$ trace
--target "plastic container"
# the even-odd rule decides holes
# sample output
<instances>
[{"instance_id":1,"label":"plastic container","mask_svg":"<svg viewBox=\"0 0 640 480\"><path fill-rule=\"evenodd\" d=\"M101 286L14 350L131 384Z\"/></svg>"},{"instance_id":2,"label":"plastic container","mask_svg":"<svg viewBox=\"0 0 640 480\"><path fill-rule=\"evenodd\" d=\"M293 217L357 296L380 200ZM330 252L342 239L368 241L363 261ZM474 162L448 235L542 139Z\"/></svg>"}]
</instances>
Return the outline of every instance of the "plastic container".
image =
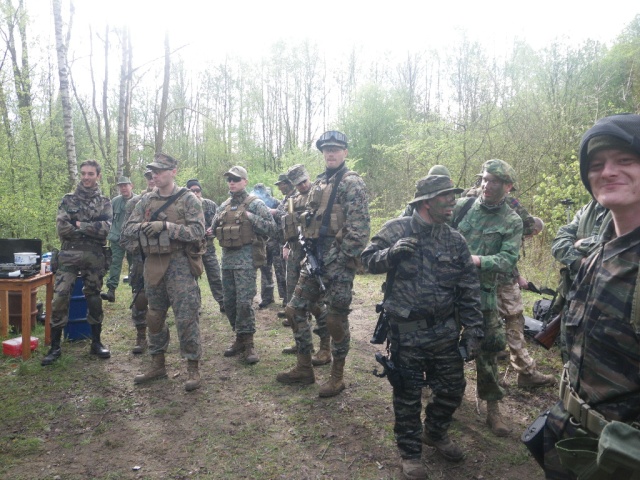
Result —
<instances>
[{"instance_id":1,"label":"plastic container","mask_svg":"<svg viewBox=\"0 0 640 480\"><path fill-rule=\"evenodd\" d=\"M77 277L70 300L68 316L68 322L64 329L64 337L70 341L82 340L87 338L91 338L91 327L87 321L88 308L86 299L82 291L83 285L83 281L81 277Z\"/></svg>"},{"instance_id":2,"label":"plastic container","mask_svg":"<svg viewBox=\"0 0 640 480\"><path fill-rule=\"evenodd\" d=\"M12 339L6 340L2 342L3 350L3 354L9 356L18 357L22 355L22 337L18 337ZM38 338L31 336L30 339L30 346L32 352L38 347Z\"/></svg>"},{"instance_id":3,"label":"plastic container","mask_svg":"<svg viewBox=\"0 0 640 480\"><path fill-rule=\"evenodd\" d=\"M90 325L86 319L78 319L74 320L69 320L67 324L64 328L64 336L66 340L72 341L76 341L81 340L88 339L92 338L91 329Z\"/></svg>"}]
</instances>

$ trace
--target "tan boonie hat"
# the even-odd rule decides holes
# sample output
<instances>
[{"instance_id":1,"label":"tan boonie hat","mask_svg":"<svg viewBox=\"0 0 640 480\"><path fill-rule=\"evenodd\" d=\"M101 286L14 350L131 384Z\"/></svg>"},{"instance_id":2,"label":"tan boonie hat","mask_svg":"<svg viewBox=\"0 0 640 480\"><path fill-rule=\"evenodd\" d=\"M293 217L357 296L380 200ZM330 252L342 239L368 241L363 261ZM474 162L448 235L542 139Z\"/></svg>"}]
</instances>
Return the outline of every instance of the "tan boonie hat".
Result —
<instances>
[{"instance_id":1,"label":"tan boonie hat","mask_svg":"<svg viewBox=\"0 0 640 480\"><path fill-rule=\"evenodd\" d=\"M125 176L120 176L117 182L117 185L126 184L131 184L131 182L129 178Z\"/></svg>"},{"instance_id":2,"label":"tan boonie hat","mask_svg":"<svg viewBox=\"0 0 640 480\"><path fill-rule=\"evenodd\" d=\"M222 175L226 177L231 176L238 177L243 179L248 180L248 176L247 171L246 169L240 166L234 166Z\"/></svg>"},{"instance_id":3,"label":"tan boonie hat","mask_svg":"<svg viewBox=\"0 0 640 480\"><path fill-rule=\"evenodd\" d=\"M289 168L287 172L287 176L290 181L294 186L299 184L310 179L309 175L304 165L298 164Z\"/></svg>"},{"instance_id":4,"label":"tan boonie hat","mask_svg":"<svg viewBox=\"0 0 640 480\"><path fill-rule=\"evenodd\" d=\"M291 183L291 182L285 173L280 173L278 179L275 183L274 181L274 185L279 185L285 183Z\"/></svg>"},{"instance_id":5,"label":"tan boonie hat","mask_svg":"<svg viewBox=\"0 0 640 480\"><path fill-rule=\"evenodd\" d=\"M164 153L156 153L154 156L154 161L145 166L150 169L165 170L171 170L177 168L178 161L174 158Z\"/></svg>"},{"instance_id":6,"label":"tan boonie hat","mask_svg":"<svg viewBox=\"0 0 640 480\"><path fill-rule=\"evenodd\" d=\"M451 178L443 175L431 175L419 180L416 185L416 189L415 198L408 204L414 204L420 201L430 199L443 194L453 193L456 194L462 193L463 189L455 187Z\"/></svg>"}]
</instances>

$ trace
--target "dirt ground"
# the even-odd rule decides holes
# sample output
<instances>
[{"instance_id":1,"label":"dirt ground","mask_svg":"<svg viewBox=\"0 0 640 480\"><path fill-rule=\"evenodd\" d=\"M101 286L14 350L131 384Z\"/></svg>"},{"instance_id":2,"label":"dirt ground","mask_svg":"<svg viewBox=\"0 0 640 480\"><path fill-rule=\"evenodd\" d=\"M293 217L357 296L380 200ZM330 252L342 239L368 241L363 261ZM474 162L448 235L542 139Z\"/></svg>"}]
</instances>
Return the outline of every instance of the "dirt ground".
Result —
<instances>
[{"instance_id":1,"label":"dirt ground","mask_svg":"<svg viewBox=\"0 0 640 480\"><path fill-rule=\"evenodd\" d=\"M66 362L55 366L49 379L33 381L38 400L46 407L35 430L42 445L28 455L13 459L0 470L0 477L15 479L123 479L244 478L289 479L401 479L400 460L394 445L391 389L386 379L373 377L375 346L368 343L375 323L374 303L379 300L380 277L359 276L356 282L351 325L352 346L345 373L347 390L332 399L317 398L318 384L329 376L329 366L316 367L317 384L306 387L282 386L275 381L275 374L294 365L294 356L280 354L282 348L292 343L291 333L276 316L277 305L256 312L258 331L255 342L262 361L252 367L221 354L233 337L227 320L218 311L205 282L201 281L203 293L202 335L203 339L202 387L193 393L185 393L186 362L180 358L174 326L168 360L169 379L134 387L132 379L150 361L147 355L135 356L128 352L135 336L126 311L130 299L127 286L118 288L118 304L107 304L104 339L112 351L112 358L105 361L89 357L87 341L62 344ZM556 389L551 387L533 391L517 388L513 372L505 374L508 392L502 409L513 430L509 438L495 438L485 425L485 405L475 401L475 370L471 363L466 368L468 383L464 402L456 414L451 434L466 452L466 460L456 465L443 460L432 448L424 447L423 458L431 479L543 479L542 471L519 441L521 432L539 413L555 403ZM557 373L552 353L530 345L544 373ZM18 440L26 427L13 423L3 425L4 434ZM33 361L38 362L47 349L40 348ZM500 368L505 373L506 361Z\"/></svg>"}]
</instances>

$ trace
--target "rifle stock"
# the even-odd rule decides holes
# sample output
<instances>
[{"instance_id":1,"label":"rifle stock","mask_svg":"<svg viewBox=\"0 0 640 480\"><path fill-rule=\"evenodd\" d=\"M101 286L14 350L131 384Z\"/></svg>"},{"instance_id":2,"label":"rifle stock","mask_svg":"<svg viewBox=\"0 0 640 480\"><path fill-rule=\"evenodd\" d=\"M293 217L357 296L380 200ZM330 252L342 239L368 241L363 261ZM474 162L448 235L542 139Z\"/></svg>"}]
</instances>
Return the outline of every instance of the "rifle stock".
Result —
<instances>
[{"instance_id":1,"label":"rifle stock","mask_svg":"<svg viewBox=\"0 0 640 480\"><path fill-rule=\"evenodd\" d=\"M547 350L551 348L560 332L561 314L557 314L549 323L546 324L544 329L535 335L534 339Z\"/></svg>"}]
</instances>

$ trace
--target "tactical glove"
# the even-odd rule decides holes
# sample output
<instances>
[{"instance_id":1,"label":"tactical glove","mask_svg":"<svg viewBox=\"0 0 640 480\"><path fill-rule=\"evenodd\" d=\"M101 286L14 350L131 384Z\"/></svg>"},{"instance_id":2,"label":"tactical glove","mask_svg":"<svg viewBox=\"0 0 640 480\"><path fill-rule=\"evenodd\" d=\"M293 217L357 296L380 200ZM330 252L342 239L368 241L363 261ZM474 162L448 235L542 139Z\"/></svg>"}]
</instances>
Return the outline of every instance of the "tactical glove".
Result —
<instances>
[{"instance_id":1,"label":"tactical glove","mask_svg":"<svg viewBox=\"0 0 640 480\"><path fill-rule=\"evenodd\" d=\"M157 237L162 231L166 229L166 222L162 221L153 221L151 222L147 222L142 224L141 229L146 236L150 237Z\"/></svg>"},{"instance_id":2,"label":"tactical glove","mask_svg":"<svg viewBox=\"0 0 640 480\"><path fill-rule=\"evenodd\" d=\"M398 264L401 260L409 258L414 254L418 246L418 242L416 238L412 237L406 237L398 240L394 245L389 248L388 255L389 259L392 264Z\"/></svg>"},{"instance_id":3,"label":"tactical glove","mask_svg":"<svg viewBox=\"0 0 640 480\"><path fill-rule=\"evenodd\" d=\"M464 361L470 361L476 358L480 352L481 348L482 340L484 336L482 329L478 328L470 328L464 330L461 335L460 346L465 348L467 353L467 357Z\"/></svg>"}]
</instances>

